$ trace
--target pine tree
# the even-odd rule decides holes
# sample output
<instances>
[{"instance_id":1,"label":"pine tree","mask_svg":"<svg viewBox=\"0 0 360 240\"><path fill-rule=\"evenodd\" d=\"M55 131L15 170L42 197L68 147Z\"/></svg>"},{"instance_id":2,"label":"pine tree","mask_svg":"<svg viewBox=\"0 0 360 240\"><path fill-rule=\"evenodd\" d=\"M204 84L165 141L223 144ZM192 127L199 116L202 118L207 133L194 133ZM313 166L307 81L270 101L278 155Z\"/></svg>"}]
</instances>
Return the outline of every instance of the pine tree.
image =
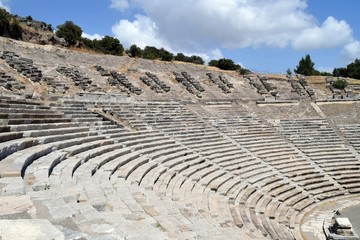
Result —
<instances>
[{"instance_id":1,"label":"pine tree","mask_svg":"<svg viewBox=\"0 0 360 240\"><path fill-rule=\"evenodd\" d=\"M314 75L315 71L314 66L315 65L312 61L309 54L306 55L306 56L299 61L299 65L294 70L295 73L300 74L307 76Z\"/></svg>"}]
</instances>

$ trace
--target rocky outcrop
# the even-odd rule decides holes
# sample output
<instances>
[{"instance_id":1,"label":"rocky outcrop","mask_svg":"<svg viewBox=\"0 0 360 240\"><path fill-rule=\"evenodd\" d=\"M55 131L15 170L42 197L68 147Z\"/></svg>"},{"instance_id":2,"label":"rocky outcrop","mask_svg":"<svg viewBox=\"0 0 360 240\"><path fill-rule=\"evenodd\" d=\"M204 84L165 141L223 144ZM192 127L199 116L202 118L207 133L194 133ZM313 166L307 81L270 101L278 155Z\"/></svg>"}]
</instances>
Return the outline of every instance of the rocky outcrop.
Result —
<instances>
[{"instance_id":1,"label":"rocky outcrop","mask_svg":"<svg viewBox=\"0 0 360 240\"><path fill-rule=\"evenodd\" d=\"M19 22L22 28L22 40L26 41L40 44L44 45L48 45L49 44L65 47L69 46L65 39L57 37L53 31L52 26L43 22L38 21L34 20L30 17L16 17L16 18Z\"/></svg>"}]
</instances>

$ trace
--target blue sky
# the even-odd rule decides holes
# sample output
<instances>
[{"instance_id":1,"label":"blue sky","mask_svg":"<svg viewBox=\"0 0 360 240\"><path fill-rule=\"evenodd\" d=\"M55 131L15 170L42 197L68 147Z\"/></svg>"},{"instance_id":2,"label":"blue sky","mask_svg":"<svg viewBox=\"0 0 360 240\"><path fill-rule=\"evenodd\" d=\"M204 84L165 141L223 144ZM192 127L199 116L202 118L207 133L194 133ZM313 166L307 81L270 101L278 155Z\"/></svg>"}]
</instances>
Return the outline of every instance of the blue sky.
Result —
<instances>
[{"instance_id":1,"label":"blue sky","mask_svg":"<svg viewBox=\"0 0 360 240\"><path fill-rule=\"evenodd\" d=\"M360 1L320 0L183 0L63 0L33 0L0 0L0 6L5 6L11 13L23 16L31 15L34 19L50 23L55 27L67 20L71 20L82 28L87 37L101 37L107 35L117 37L126 48L134 43L141 47L148 46L163 47L175 53L179 52L200 55L206 60L217 59L222 57L229 58L251 70L263 73L285 73L287 68L294 69L302 57L309 53L315 64L315 68L322 71L331 71L335 67L344 67L356 58L360 58L360 18L357 12L360 8Z\"/></svg>"}]
</instances>

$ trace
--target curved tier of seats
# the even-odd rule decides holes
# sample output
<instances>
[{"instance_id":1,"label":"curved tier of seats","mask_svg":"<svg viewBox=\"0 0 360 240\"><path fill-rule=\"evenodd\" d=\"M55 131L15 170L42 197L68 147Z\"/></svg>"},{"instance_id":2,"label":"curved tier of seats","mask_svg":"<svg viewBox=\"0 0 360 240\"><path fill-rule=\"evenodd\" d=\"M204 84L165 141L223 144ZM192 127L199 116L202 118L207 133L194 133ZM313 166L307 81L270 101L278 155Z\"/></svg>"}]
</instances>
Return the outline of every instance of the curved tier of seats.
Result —
<instances>
[{"instance_id":1,"label":"curved tier of seats","mask_svg":"<svg viewBox=\"0 0 360 240\"><path fill-rule=\"evenodd\" d=\"M46 106L36 102L0 98L0 130L0 168L2 193L6 195L19 194L29 195L39 209L38 216L47 218L63 232L67 238L146 239L301 239L300 222L303 215L314 205L326 199L358 192L359 160L356 145L347 146L326 120L319 119L297 120L282 120L271 124L234 107L223 107L223 113L209 114L207 118L203 118L182 104L175 102L144 102L113 104L97 102L85 102L67 101ZM339 128L352 145L356 141L356 129L345 126Z\"/></svg>"},{"instance_id":2,"label":"curved tier of seats","mask_svg":"<svg viewBox=\"0 0 360 240\"><path fill-rule=\"evenodd\" d=\"M318 165L328 174L340 184L340 186L353 193L355 192L359 192L359 187L358 176L360 172L360 163L357 153L349 146L345 145L343 141L325 120L317 119L310 119L306 120L294 120L290 121L284 120L280 121L277 128L283 133L285 137L301 150L309 158ZM322 192L329 188L327 186L323 186Z\"/></svg>"}]
</instances>

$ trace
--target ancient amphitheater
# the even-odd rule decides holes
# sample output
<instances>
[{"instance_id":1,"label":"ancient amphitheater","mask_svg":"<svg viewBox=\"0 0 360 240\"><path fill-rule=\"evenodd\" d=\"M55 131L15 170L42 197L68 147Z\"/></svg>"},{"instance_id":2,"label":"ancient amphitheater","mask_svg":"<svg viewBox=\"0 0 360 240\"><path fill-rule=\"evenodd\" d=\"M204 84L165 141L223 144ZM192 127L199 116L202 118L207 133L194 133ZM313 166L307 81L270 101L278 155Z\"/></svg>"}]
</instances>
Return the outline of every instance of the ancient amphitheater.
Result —
<instances>
[{"instance_id":1,"label":"ancient amphitheater","mask_svg":"<svg viewBox=\"0 0 360 240\"><path fill-rule=\"evenodd\" d=\"M335 209L342 209L360 203L360 117L359 86L353 85L343 93L326 87L326 82L299 77L288 79L283 76L261 75L240 76L234 72L222 72L214 68L182 63L164 63L126 57L116 57L75 52L51 46L41 46L0 38L0 52L0 130L0 239L157 239L324 239L323 228Z\"/></svg>"}]
</instances>

